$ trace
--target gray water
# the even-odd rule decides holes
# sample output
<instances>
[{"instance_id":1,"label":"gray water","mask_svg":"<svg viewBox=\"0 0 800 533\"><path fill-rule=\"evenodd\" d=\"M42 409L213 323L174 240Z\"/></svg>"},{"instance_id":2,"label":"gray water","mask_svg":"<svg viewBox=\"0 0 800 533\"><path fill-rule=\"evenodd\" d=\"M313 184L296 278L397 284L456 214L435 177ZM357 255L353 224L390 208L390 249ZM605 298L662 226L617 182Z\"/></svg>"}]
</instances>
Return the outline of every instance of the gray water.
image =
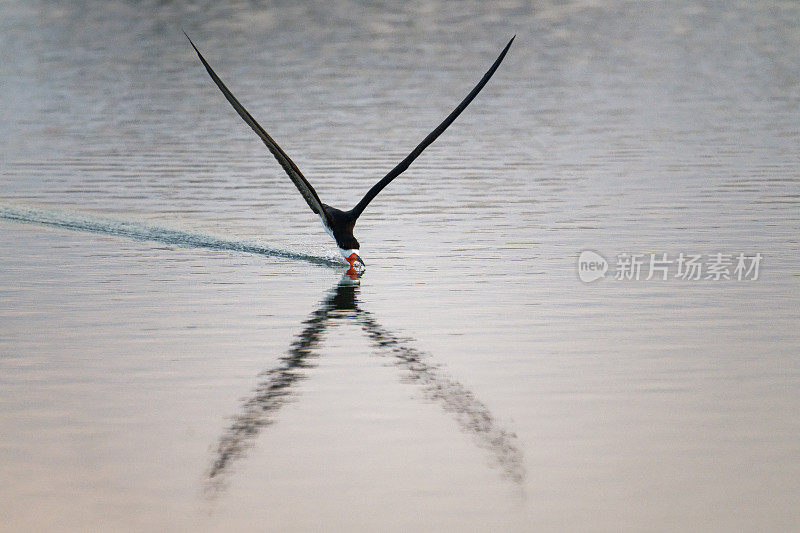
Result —
<instances>
[{"instance_id":1,"label":"gray water","mask_svg":"<svg viewBox=\"0 0 800 533\"><path fill-rule=\"evenodd\" d=\"M0 530L501 531L791 530L800 522L800 312L800 158L800 9L795 2L606 2L332 3L332 7L250 3L94 2L48 3L10 0L0 7ZM356 285L347 277L332 242L281 169L215 88L180 30L187 30L223 79L310 179L324 202L345 209L408 153L470 90L513 34L518 37L494 78L453 126L371 204L355 228L368 269ZM622 253L659 256L730 254L730 279L681 279L672 265L668 279L614 280ZM605 280L581 282L577 256L588 249L610 262ZM733 275L737 255L762 256L758 277Z\"/></svg>"}]
</instances>

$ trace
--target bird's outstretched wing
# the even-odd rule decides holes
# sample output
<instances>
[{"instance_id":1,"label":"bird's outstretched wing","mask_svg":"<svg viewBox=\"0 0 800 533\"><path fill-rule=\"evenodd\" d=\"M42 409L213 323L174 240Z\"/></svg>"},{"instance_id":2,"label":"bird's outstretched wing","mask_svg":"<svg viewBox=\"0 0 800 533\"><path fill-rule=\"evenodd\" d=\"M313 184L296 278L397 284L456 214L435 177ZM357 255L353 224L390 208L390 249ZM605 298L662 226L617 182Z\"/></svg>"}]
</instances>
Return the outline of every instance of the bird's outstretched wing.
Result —
<instances>
[{"instance_id":1,"label":"bird's outstretched wing","mask_svg":"<svg viewBox=\"0 0 800 533\"><path fill-rule=\"evenodd\" d=\"M459 115L471 102L483 88L492 76L504 58L514 40L514 35L508 43L490 68L479 82L457 107L451 112L439 126L435 129L404 159L384 177L370 189L362 199L349 213L355 218L359 217L369 203L395 178L406 170L415 159L446 130Z\"/></svg>"},{"instance_id":2,"label":"bird's outstretched wing","mask_svg":"<svg viewBox=\"0 0 800 533\"><path fill-rule=\"evenodd\" d=\"M189 36L184 32L210 76L219 88L227 100L241 117L262 140L269 150L285 171L298 189L312 210L319 215L330 225L329 217L315 190L302 174L295 164L271 137L257 122L231 92L214 71L205 59Z\"/></svg>"}]
</instances>

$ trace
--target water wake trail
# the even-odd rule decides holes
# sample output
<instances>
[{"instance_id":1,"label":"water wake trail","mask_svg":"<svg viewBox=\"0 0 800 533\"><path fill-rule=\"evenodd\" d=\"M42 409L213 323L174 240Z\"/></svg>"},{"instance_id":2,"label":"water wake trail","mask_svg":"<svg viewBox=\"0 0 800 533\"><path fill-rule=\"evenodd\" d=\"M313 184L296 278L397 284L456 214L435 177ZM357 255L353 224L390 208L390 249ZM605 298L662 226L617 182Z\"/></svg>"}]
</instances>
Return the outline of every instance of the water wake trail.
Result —
<instances>
[{"instance_id":1,"label":"water wake trail","mask_svg":"<svg viewBox=\"0 0 800 533\"><path fill-rule=\"evenodd\" d=\"M323 266L342 267L343 263L332 257L318 256L295 251L277 248L254 242L232 240L201 234L151 226L142 223L98 218L82 215L50 210L43 210L15 207L0 204L0 218L17 222L37 224L64 229L122 237L140 241L153 241L188 248L201 248L224 251L231 251L304 261Z\"/></svg>"}]
</instances>

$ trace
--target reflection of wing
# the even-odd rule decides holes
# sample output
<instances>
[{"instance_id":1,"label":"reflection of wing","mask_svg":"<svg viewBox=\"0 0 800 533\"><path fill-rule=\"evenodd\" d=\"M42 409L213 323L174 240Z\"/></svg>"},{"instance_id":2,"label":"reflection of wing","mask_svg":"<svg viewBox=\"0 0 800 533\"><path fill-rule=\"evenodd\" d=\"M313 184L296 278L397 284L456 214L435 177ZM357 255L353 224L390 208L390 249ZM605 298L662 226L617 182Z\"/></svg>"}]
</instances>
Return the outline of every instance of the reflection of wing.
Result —
<instances>
[{"instance_id":1,"label":"reflection of wing","mask_svg":"<svg viewBox=\"0 0 800 533\"><path fill-rule=\"evenodd\" d=\"M316 356L312 350L317 347L328 324L329 299L305 321L306 326L300 333L286 356L281 359L281 365L260 374L267 377L256 388L241 409L218 443L213 464L208 472L208 480L213 488L221 488L216 483L226 471L232 461L241 456L263 427L271 425L274 421L272 417L293 395L292 387L300 380L305 378L306 370L315 366L312 361Z\"/></svg>"},{"instance_id":2,"label":"reflection of wing","mask_svg":"<svg viewBox=\"0 0 800 533\"><path fill-rule=\"evenodd\" d=\"M516 435L500 428L491 412L462 384L443 375L436 366L426 362L428 356L410 346L409 341L399 338L381 326L371 314L359 308L357 296L359 286L341 282L321 303L319 307L304 321L305 327L298 335L280 365L263 373L266 378L255 389L218 442L213 463L207 474L208 489L213 493L222 489L224 476L234 460L242 456L262 429L272 424L277 411L293 397L292 389L298 381L306 378L306 370L315 366L313 360L318 356L313 351L318 347L327 328L339 321L357 321L377 349L376 354L392 356L399 367L403 368L409 381L418 385L427 399L439 404L447 413L452 413L462 429L473 435L480 446L489 450L507 477L516 483L521 483L525 476L522 454L515 444Z\"/></svg>"},{"instance_id":3,"label":"reflection of wing","mask_svg":"<svg viewBox=\"0 0 800 533\"><path fill-rule=\"evenodd\" d=\"M342 276L343 282L322 301L319 307L304 322L306 327L297 335L286 356L282 357L280 365L261 374L266 377L255 389L218 442L213 463L207 474L208 487L213 492L221 489L224 476L233 461L242 456L262 429L274 423L274 416L281 407L291 400L294 387L298 381L306 378L307 370L315 366L313 361L318 355L314 353L330 323L329 319L340 317L339 311L355 311L357 307L355 287L346 276Z\"/></svg>"},{"instance_id":4,"label":"reflection of wing","mask_svg":"<svg viewBox=\"0 0 800 533\"><path fill-rule=\"evenodd\" d=\"M370 313L362 312L359 321L362 328L380 351L396 359L396 364L407 372L407 377L410 382L418 385L427 399L441 405L444 410L453 414L458 424L465 431L472 434L480 446L490 451L494 459L508 478L517 483L521 483L525 476L522 451L515 444L516 435L499 427L494 417L487 407L475 397L473 393L460 383L440 374L436 366L426 362L428 355L413 348L377 323Z\"/></svg>"},{"instance_id":5,"label":"reflection of wing","mask_svg":"<svg viewBox=\"0 0 800 533\"><path fill-rule=\"evenodd\" d=\"M483 88L497 69L504 58L516 36L513 36L497 59L479 82L457 107L446 117L444 121L425 138L416 148L382 179L371 188L357 205L350 212L357 218L374 198L395 178L405 171L415 159L447 129L460 114L472 101Z\"/></svg>"},{"instance_id":6,"label":"reflection of wing","mask_svg":"<svg viewBox=\"0 0 800 533\"><path fill-rule=\"evenodd\" d=\"M257 122L232 93L212 69L188 35L184 32L212 79L222 92L225 97L241 117L262 140L272 154L292 180L312 210L320 216L330 227L330 220L315 190L302 174L296 165L285 153L271 137Z\"/></svg>"}]
</instances>

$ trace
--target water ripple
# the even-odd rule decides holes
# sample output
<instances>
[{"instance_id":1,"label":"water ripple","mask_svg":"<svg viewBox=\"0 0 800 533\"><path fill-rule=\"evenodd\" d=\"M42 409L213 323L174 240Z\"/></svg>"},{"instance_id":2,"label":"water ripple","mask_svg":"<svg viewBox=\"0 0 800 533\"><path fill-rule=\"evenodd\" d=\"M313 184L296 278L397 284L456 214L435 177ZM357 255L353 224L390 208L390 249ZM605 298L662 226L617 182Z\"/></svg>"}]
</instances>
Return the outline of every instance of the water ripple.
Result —
<instances>
[{"instance_id":1,"label":"water ripple","mask_svg":"<svg viewBox=\"0 0 800 533\"><path fill-rule=\"evenodd\" d=\"M39 224L64 229L129 238L134 240L159 242L186 248L202 248L223 251L232 251L304 261L319 265L334 267L342 267L342 262L336 258L308 254L301 252L277 248L254 242L233 240L202 234L147 225L135 222L95 218L88 216L48 210L38 210L0 205L0 218L17 222Z\"/></svg>"}]
</instances>

